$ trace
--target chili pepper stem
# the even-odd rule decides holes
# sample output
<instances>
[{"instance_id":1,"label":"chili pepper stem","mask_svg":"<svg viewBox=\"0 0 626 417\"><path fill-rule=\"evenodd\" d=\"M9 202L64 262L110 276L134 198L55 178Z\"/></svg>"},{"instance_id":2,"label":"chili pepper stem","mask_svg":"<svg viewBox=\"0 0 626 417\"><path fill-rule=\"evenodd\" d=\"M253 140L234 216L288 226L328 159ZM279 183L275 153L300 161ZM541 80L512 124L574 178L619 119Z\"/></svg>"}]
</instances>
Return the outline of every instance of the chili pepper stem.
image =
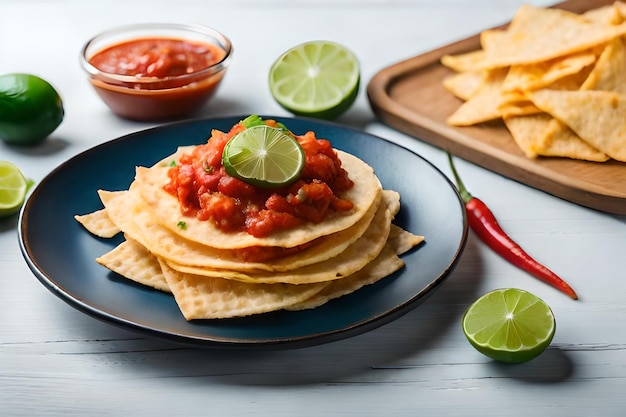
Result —
<instances>
[{"instance_id":1,"label":"chili pepper stem","mask_svg":"<svg viewBox=\"0 0 626 417\"><path fill-rule=\"evenodd\" d=\"M452 155L448 152L447 153L448 161L457 185L458 190L461 197L464 203L467 204L473 197L467 189L461 179L456 169L452 159Z\"/></svg>"},{"instance_id":2,"label":"chili pepper stem","mask_svg":"<svg viewBox=\"0 0 626 417\"><path fill-rule=\"evenodd\" d=\"M464 203L469 225L479 238L489 247L506 260L515 266L527 272L564 293L576 301L578 297L572 288L562 279L549 269L535 260L529 255L503 231L492 212L483 201L471 195L461 180L453 163L451 154L447 152L448 160L459 190L460 195Z\"/></svg>"}]
</instances>

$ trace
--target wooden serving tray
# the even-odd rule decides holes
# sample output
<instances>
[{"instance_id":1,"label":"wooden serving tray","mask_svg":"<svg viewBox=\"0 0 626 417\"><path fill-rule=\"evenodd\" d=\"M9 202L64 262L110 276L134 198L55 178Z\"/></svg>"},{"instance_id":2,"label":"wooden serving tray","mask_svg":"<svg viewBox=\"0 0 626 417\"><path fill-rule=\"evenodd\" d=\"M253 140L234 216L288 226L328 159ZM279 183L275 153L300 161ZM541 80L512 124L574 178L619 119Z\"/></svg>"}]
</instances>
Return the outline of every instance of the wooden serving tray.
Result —
<instances>
[{"instance_id":1,"label":"wooden serving tray","mask_svg":"<svg viewBox=\"0 0 626 417\"><path fill-rule=\"evenodd\" d=\"M480 49L479 34L387 67L375 74L367 86L368 99L375 114L384 123L400 131L448 151L462 158L510 178L548 193L583 206L614 214L626 215L626 163L611 160L603 163L571 160L566 158L527 158L515 143L503 123L486 124L470 127L453 127L446 124L445 120L462 102L443 88L443 80L453 72L440 64L440 58L446 54L456 54ZM554 6L579 13L587 10L613 3L613 0L569 0Z\"/></svg>"}]
</instances>

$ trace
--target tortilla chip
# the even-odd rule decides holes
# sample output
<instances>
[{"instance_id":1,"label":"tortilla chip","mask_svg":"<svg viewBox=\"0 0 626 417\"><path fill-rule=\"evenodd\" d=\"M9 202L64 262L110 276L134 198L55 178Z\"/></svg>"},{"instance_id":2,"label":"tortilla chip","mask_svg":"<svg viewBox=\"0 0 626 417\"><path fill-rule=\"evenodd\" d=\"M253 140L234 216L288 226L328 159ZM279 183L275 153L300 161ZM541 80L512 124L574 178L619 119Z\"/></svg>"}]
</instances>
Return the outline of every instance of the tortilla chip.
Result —
<instances>
[{"instance_id":1,"label":"tortilla chip","mask_svg":"<svg viewBox=\"0 0 626 417\"><path fill-rule=\"evenodd\" d=\"M498 106L498 109L503 119L510 117L528 115L532 115L542 113L542 110L537 107L527 98L525 94L516 92L508 92L506 93L502 93L501 101Z\"/></svg>"},{"instance_id":2,"label":"tortilla chip","mask_svg":"<svg viewBox=\"0 0 626 417\"><path fill-rule=\"evenodd\" d=\"M624 21L626 21L626 2L618 0L614 2L613 5L619 12L619 13Z\"/></svg>"},{"instance_id":3,"label":"tortilla chip","mask_svg":"<svg viewBox=\"0 0 626 417\"><path fill-rule=\"evenodd\" d=\"M381 207L367 231L353 244L336 256L317 263L305 265L297 269L282 271L256 271L252 272L232 270L219 270L193 265L178 263L170 259L166 260L170 267L182 272L206 276L220 276L239 281L254 283L277 283L304 284L342 279L361 269L375 258L381 252L387 241L391 226L391 213L385 207Z\"/></svg>"},{"instance_id":4,"label":"tortilla chip","mask_svg":"<svg viewBox=\"0 0 626 417\"><path fill-rule=\"evenodd\" d=\"M542 110L537 107L527 96L528 92L534 90L530 89L507 91L503 88L501 101L499 105L499 110L503 118L514 116L531 115L542 113ZM556 80L546 87L553 90L579 90L583 84L587 79L592 67L588 66L577 73L565 76Z\"/></svg>"},{"instance_id":5,"label":"tortilla chip","mask_svg":"<svg viewBox=\"0 0 626 417\"><path fill-rule=\"evenodd\" d=\"M590 51L584 51L579 53L559 58L527 65L515 65L511 67L503 83L502 87L503 91L507 92L535 90L549 86L562 79L572 75L580 73L584 68L593 64L596 60L596 56L594 52Z\"/></svg>"},{"instance_id":6,"label":"tortilla chip","mask_svg":"<svg viewBox=\"0 0 626 417\"><path fill-rule=\"evenodd\" d=\"M506 125L517 144L527 157L532 158L543 156L561 157L598 162L608 161L608 156L585 142L566 126L546 113L542 113L528 117L509 117L504 119Z\"/></svg>"},{"instance_id":7,"label":"tortilla chip","mask_svg":"<svg viewBox=\"0 0 626 417\"><path fill-rule=\"evenodd\" d=\"M161 267L168 284L181 311L186 320L207 319L217 319L248 316L282 309L310 298L329 284L325 283L302 285L276 284L252 284L220 278L213 278L182 273L171 268L166 263L161 261Z\"/></svg>"},{"instance_id":8,"label":"tortilla chip","mask_svg":"<svg viewBox=\"0 0 626 417\"><path fill-rule=\"evenodd\" d=\"M447 123L454 126L468 126L494 120L500 118L502 114L500 107L504 101L504 97L501 90L502 84L506 76L507 69L497 69L490 72L482 87L478 93L465 102L451 115L447 119Z\"/></svg>"},{"instance_id":9,"label":"tortilla chip","mask_svg":"<svg viewBox=\"0 0 626 417\"><path fill-rule=\"evenodd\" d=\"M425 237L420 235L416 235L409 232L396 225L392 224L389 235L387 244L397 255L401 255L407 252L413 248L419 245L425 241Z\"/></svg>"},{"instance_id":10,"label":"tortilla chip","mask_svg":"<svg viewBox=\"0 0 626 417\"><path fill-rule=\"evenodd\" d=\"M287 271L323 261L339 254L363 235L369 227L380 206L380 200L354 225L349 228L333 234L319 238L312 246L294 254L262 262L253 262L240 259L239 250L223 250L188 240L159 224L150 211L143 205L139 195L132 188L127 191L111 192L100 190L99 194L103 203L110 213L113 220L129 235L138 241L156 255L168 259L171 263L214 269L227 269L237 271ZM394 196L391 192L386 198L394 203ZM396 208L399 209L399 199Z\"/></svg>"},{"instance_id":11,"label":"tortilla chip","mask_svg":"<svg viewBox=\"0 0 626 417\"><path fill-rule=\"evenodd\" d=\"M457 72L478 72L492 68L492 64L487 61L487 57L485 51L481 49L455 55L443 55L440 60L441 64Z\"/></svg>"},{"instance_id":12,"label":"tortilla chip","mask_svg":"<svg viewBox=\"0 0 626 417\"><path fill-rule=\"evenodd\" d=\"M370 285L390 275L403 267L404 263L395 253L393 249L389 247L385 247L383 251L371 262L364 268L342 280L333 281L327 286L319 292L310 298L286 307L287 310L295 311L309 309L318 307L326 303L331 300L350 294L367 285Z\"/></svg>"},{"instance_id":13,"label":"tortilla chip","mask_svg":"<svg viewBox=\"0 0 626 417\"><path fill-rule=\"evenodd\" d=\"M114 224L111 220L106 209L101 209L91 213L80 215L75 215L74 217L86 230L95 235L102 238L110 238L120 233L121 229Z\"/></svg>"},{"instance_id":14,"label":"tortilla chip","mask_svg":"<svg viewBox=\"0 0 626 417\"><path fill-rule=\"evenodd\" d=\"M556 119L551 119L546 130L544 141L543 148L537 148L537 152L543 156L567 157L568 158L598 162L604 162L610 159L606 154L598 150L584 141L566 125Z\"/></svg>"},{"instance_id":15,"label":"tortilla chip","mask_svg":"<svg viewBox=\"0 0 626 417\"><path fill-rule=\"evenodd\" d=\"M488 71L470 71L466 72L461 72L447 78L443 82L445 88L456 97L466 101L475 96L480 90L484 84L488 75Z\"/></svg>"},{"instance_id":16,"label":"tortilla chip","mask_svg":"<svg viewBox=\"0 0 626 417\"><path fill-rule=\"evenodd\" d=\"M615 3L610 5L602 6L594 9L590 9L581 15L588 20L595 23L610 25L617 25L623 23L625 20L622 10L626 11L626 9L623 8L625 4L618 1Z\"/></svg>"},{"instance_id":17,"label":"tortilla chip","mask_svg":"<svg viewBox=\"0 0 626 417\"><path fill-rule=\"evenodd\" d=\"M343 230L357 223L375 203L378 198L382 188L371 167L353 155L338 151L343 167L354 181L354 186L340 197L351 200L354 204L354 209L346 213L333 213L322 223L307 222L293 229L278 231L267 237L259 238L253 236L245 231L235 232L224 232L209 221L202 221L192 217L182 215L177 198L166 192L163 187L169 180L167 175L168 167L137 168L135 184L144 202L160 224L186 239L208 246L221 249L234 249L257 246L295 247L312 241L317 238ZM180 221L184 221L188 227L183 229L178 226Z\"/></svg>"},{"instance_id":18,"label":"tortilla chip","mask_svg":"<svg viewBox=\"0 0 626 417\"><path fill-rule=\"evenodd\" d=\"M614 91L619 93L626 94L626 48L623 38L617 38L610 42L604 49L593 69L587 77L580 89L587 90L597 90Z\"/></svg>"},{"instance_id":19,"label":"tortilla chip","mask_svg":"<svg viewBox=\"0 0 626 417\"><path fill-rule=\"evenodd\" d=\"M504 66L530 64L541 62L587 50L621 36L626 33L626 24L608 25L593 22L577 14L556 8L543 8L525 4L520 7L506 30L487 30L481 33L481 44L485 52L487 60L494 66Z\"/></svg>"},{"instance_id":20,"label":"tortilla chip","mask_svg":"<svg viewBox=\"0 0 626 417\"><path fill-rule=\"evenodd\" d=\"M170 292L170 290L157 259L139 243L127 237L126 240L110 251L96 259L99 264L116 273L128 279L155 289L166 292Z\"/></svg>"},{"instance_id":21,"label":"tortilla chip","mask_svg":"<svg viewBox=\"0 0 626 417\"><path fill-rule=\"evenodd\" d=\"M382 195L382 199L384 203L389 211L392 217L395 217L399 212L401 207L400 202L400 195L397 191L391 190L383 190Z\"/></svg>"},{"instance_id":22,"label":"tortilla chip","mask_svg":"<svg viewBox=\"0 0 626 417\"><path fill-rule=\"evenodd\" d=\"M392 224L389 238L387 243L379 255L370 263L362 269L344 279L337 281L333 281L321 291L311 298L286 308L288 310L303 310L317 307L324 304L329 301L351 293L367 285L371 285L381 279L390 275L403 267L405 263L397 256L405 253L425 241L423 236L415 235L397 226Z\"/></svg>"},{"instance_id":23,"label":"tortilla chip","mask_svg":"<svg viewBox=\"0 0 626 417\"><path fill-rule=\"evenodd\" d=\"M536 115L524 116L509 116L504 118L505 125L516 143L528 158L536 158L539 154L539 149L545 148L545 137L548 124L552 117L544 112Z\"/></svg>"},{"instance_id":24,"label":"tortilla chip","mask_svg":"<svg viewBox=\"0 0 626 417\"><path fill-rule=\"evenodd\" d=\"M617 160L626 162L626 107L626 97L618 93L606 91L566 91L540 90L529 95L533 103L565 124L570 128L583 140L600 151Z\"/></svg>"}]
</instances>

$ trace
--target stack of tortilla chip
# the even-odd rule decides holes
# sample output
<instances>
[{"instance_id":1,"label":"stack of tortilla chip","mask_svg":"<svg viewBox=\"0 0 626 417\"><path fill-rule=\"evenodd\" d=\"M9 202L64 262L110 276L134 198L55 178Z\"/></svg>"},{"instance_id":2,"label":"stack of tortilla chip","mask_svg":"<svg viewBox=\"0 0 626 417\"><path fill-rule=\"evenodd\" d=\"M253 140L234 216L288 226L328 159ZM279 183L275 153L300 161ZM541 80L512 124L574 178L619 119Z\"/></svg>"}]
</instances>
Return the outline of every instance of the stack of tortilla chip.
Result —
<instances>
[{"instance_id":1,"label":"stack of tortilla chip","mask_svg":"<svg viewBox=\"0 0 626 417\"><path fill-rule=\"evenodd\" d=\"M186 320L238 317L278 310L302 310L316 307L386 277L405 265L399 256L422 242L424 238L405 231L391 222L400 208L400 197L397 192L383 189L372 168L353 155L337 150L344 167L356 185L340 197L352 200L354 208L346 213L334 213L320 223L306 223L293 229L278 231L262 239L244 232L223 232L211 222L183 216L177 199L162 188L168 181L167 171L173 162L177 162L182 154L192 149L185 147L150 168L137 167L135 179L127 191L98 191L104 209L74 217L91 233L103 238L110 238L121 232L125 238L121 244L96 259L99 264L135 282L172 293ZM262 262L242 260L241 251L250 249L275 252L286 249L285 254ZM305 248L294 251L289 248Z\"/></svg>"},{"instance_id":2,"label":"stack of tortilla chip","mask_svg":"<svg viewBox=\"0 0 626 417\"><path fill-rule=\"evenodd\" d=\"M468 126L502 119L515 141L527 157L550 156L602 162L612 159L626 162L626 4L619 1L581 14L550 8L541 8L529 5L521 6L506 29L489 29L480 34L481 49L457 55L442 56L441 63L457 73L443 81L446 89L465 102L446 121L452 126Z\"/></svg>"}]
</instances>

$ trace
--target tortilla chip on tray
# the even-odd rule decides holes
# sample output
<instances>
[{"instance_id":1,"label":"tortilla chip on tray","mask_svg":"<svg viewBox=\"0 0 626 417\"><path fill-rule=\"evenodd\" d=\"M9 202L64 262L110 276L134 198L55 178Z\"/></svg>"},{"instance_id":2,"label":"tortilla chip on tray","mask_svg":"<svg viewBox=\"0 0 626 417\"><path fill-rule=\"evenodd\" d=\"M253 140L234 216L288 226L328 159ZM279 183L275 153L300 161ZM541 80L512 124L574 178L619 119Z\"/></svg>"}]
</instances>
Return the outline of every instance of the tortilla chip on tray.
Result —
<instances>
[{"instance_id":1,"label":"tortilla chip on tray","mask_svg":"<svg viewBox=\"0 0 626 417\"><path fill-rule=\"evenodd\" d=\"M619 113L626 95L626 3L619 1L612 4L588 11L580 15L563 10L522 5L506 29L490 29L481 33L481 49L441 58L441 63L456 72L444 81L445 88L464 102L447 119L448 124L459 127L475 125L501 119L522 152L529 158L558 157L600 162L611 160L624 161L626 143L619 133ZM476 74L488 74L477 92L469 93L478 78ZM580 106L578 110L565 108L572 105ZM584 93L591 90L605 93Z\"/></svg>"},{"instance_id":2,"label":"tortilla chip on tray","mask_svg":"<svg viewBox=\"0 0 626 417\"><path fill-rule=\"evenodd\" d=\"M598 150L583 140L565 124L556 119L552 118L549 123L545 135L546 144L542 154L545 156L556 156L583 159L589 161L600 162L604 162L610 159L608 155Z\"/></svg>"},{"instance_id":3,"label":"tortilla chip on tray","mask_svg":"<svg viewBox=\"0 0 626 417\"><path fill-rule=\"evenodd\" d=\"M485 51L481 49L481 50L472 51L456 55L445 55L440 59L443 65L460 73L469 72L478 72L491 69L493 68L489 61L487 60Z\"/></svg>"},{"instance_id":4,"label":"tortilla chip on tray","mask_svg":"<svg viewBox=\"0 0 626 417\"><path fill-rule=\"evenodd\" d=\"M520 7L506 30L486 30L481 35L481 44L486 54L487 61L494 67L502 67L523 64L531 64L554 59L583 51L612 40L626 34L626 24L610 25L596 23L574 13L558 9L537 7L526 4Z\"/></svg>"},{"instance_id":5,"label":"tortilla chip on tray","mask_svg":"<svg viewBox=\"0 0 626 417\"><path fill-rule=\"evenodd\" d=\"M624 94L626 93L626 49L624 38L617 38L608 43L598 58L594 67L580 88L583 90L595 90L612 91Z\"/></svg>"},{"instance_id":6,"label":"tortilla chip on tray","mask_svg":"<svg viewBox=\"0 0 626 417\"><path fill-rule=\"evenodd\" d=\"M614 92L591 90L569 91L555 91L546 90L533 93L531 99L536 105L568 126L583 140L609 156L619 161L626 162L626 101L626 96Z\"/></svg>"},{"instance_id":7,"label":"tortilla chip on tray","mask_svg":"<svg viewBox=\"0 0 626 417\"><path fill-rule=\"evenodd\" d=\"M265 238L242 237L240 233L228 234L181 215L174 196L161 192L163 170L194 147L183 147L150 168L138 167L135 179L127 191L97 191L104 208L76 218L94 235L102 235L113 227L124 233L125 241L96 259L99 264L134 282L172 294L186 320L238 317L278 310L298 310L314 308L386 277L405 266L400 256L423 242L424 237L409 232L391 223L400 209L400 196L396 191L383 189L371 167L352 155L337 150L343 165L356 186L348 192L356 207L342 218L331 217L318 224L308 224ZM241 259L239 252L250 248L273 249L276 245L298 250L263 261L248 261ZM171 227L183 219L201 230L190 233ZM170 200L161 203L158 199Z\"/></svg>"},{"instance_id":8,"label":"tortilla chip on tray","mask_svg":"<svg viewBox=\"0 0 626 417\"><path fill-rule=\"evenodd\" d=\"M545 148L546 131L549 121L553 118L545 113L540 113L530 116L518 116L516 115L504 117L504 121L513 138L522 151L530 158L538 157L540 149Z\"/></svg>"},{"instance_id":9,"label":"tortilla chip on tray","mask_svg":"<svg viewBox=\"0 0 626 417\"><path fill-rule=\"evenodd\" d=\"M599 151L581 139L568 127L545 112L527 117L505 117L504 121L512 136L517 144L529 158L534 158L540 155L577 158L582 158L589 161L603 162L609 159L607 155Z\"/></svg>"},{"instance_id":10,"label":"tortilla chip on tray","mask_svg":"<svg viewBox=\"0 0 626 417\"><path fill-rule=\"evenodd\" d=\"M556 82L574 74L578 74L585 68L595 63L596 57L594 53L586 50L582 52L564 57L532 64L524 65L515 65L511 66L503 83L502 90L506 92L534 90L551 86Z\"/></svg>"},{"instance_id":11,"label":"tortilla chip on tray","mask_svg":"<svg viewBox=\"0 0 626 417\"><path fill-rule=\"evenodd\" d=\"M583 13L582 16L591 21L602 24L616 25L624 22L626 14L626 3L617 0L615 3L589 10Z\"/></svg>"},{"instance_id":12,"label":"tortilla chip on tray","mask_svg":"<svg viewBox=\"0 0 626 417\"><path fill-rule=\"evenodd\" d=\"M444 86L450 93L463 100L468 100L473 97L478 93L485 82L489 71L468 71L458 73L451 77L444 79Z\"/></svg>"},{"instance_id":13,"label":"tortilla chip on tray","mask_svg":"<svg viewBox=\"0 0 626 417\"><path fill-rule=\"evenodd\" d=\"M502 93L502 85L506 76L506 71L502 69L498 69L489 72L485 80L480 88L475 94L461 105L447 120L449 124L457 126L468 126L494 120L501 117L501 113L500 106L504 103L505 97Z\"/></svg>"}]
</instances>

